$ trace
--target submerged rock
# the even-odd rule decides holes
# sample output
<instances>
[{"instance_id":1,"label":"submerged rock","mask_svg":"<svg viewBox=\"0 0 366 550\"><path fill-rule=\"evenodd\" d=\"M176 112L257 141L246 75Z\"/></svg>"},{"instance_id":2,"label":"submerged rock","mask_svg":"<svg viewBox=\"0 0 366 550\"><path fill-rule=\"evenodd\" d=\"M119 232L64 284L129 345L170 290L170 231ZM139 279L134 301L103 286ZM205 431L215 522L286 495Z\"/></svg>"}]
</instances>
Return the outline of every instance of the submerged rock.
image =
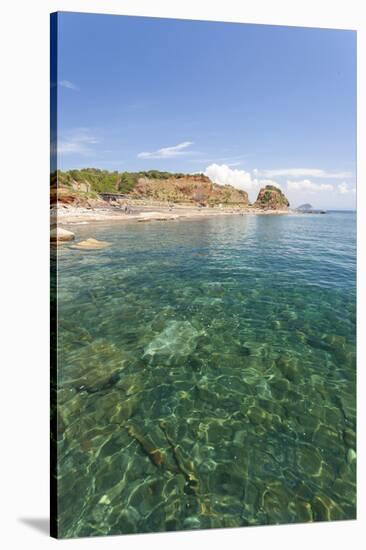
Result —
<instances>
[{"instance_id":1,"label":"submerged rock","mask_svg":"<svg viewBox=\"0 0 366 550\"><path fill-rule=\"evenodd\" d=\"M138 222L159 221L165 221L174 220L179 218L179 216L174 214L164 214L153 212L144 215L144 216L137 219Z\"/></svg>"},{"instance_id":2,"label":"submerged rock","mask_svg":"<svg viewBox=\"0 0 366 550\"><path fill-rule=\"evenodd\" d=\"M293 513L297 522L313 522L313 514L310 502L303 500L296 500L295 502L291 502L289 506L290 509Z\"/></svg>"},{"instance_id":3,"label":"submerged rock","mask_svg":"<svg viewBox=\"0 0 366 550\"><path fill-rule=\"evenodd\" d=\"M323 339L318 337L318 336L311 335L306 338L306 343L313 348L323 350L329 352L333 351L333 347L328 342Z\"/></svg>"},{"instance_id":4,"label":"submerged rock","mask_svg":"<svg viewBox=\"0 0 366 550\"><path fill-rule=\"evenodd\" d=\"M297 383L300 378L300 372L297 360L295 357L280 356L280 357L276 359L276 365L282 373L283 377L289 381L289 382L293 382Z\"/></svg>"},{"instance_id":5,"label":"submerged rock","mask_svg":"<svg viewBox=\"0 0 366 550\"><path fill-rule=\"evenodd\" d=\"M341 508L330 498L325 495L321 494L322 495L316 495L312 503L312 507L316 520L321 521L331 521L343 519L343 514Z\"/></svg>"},{"instance_id":6,"label":"submerged rock","mask_svg":"<svg viewBox=\"0 0 366 550\"><path fill-rule=\"evenodd\" d=\"M58 227L51 229L50 234L50 240L53 242L57 242L61 241L62 242L71 241L75 239L75 234L70 231Z\"/></svg>"},{"instance_id":7,"label":"submerged rock","mask_svg":"<svg viewBox=\"0 0 366 550\"><path fill-rule=\"evenodd\" d=\"M201 525L200 520L198 517L194 516L185 518L183 523L183 527L189 529L200 529Z\"/></svg>"},{"instance_id":8,"label":"submerged rock","mask_svg":"<svg viewBox=\"0 0 366 550\"><path fill-rule=\"evenodd\" d=\"M71 248L81 250L96 250L105 248L111 245L111 243L104 241L99 241L93 238L89 238L84 241L81 241L71 246Z\"/></svg>"},{"instance_id":9,"label":"submerged rock","mask_svg":"<svg viewBox=\"0 0 366 550\"><path fill-rule=\"evenodd\" d=\"M346 428L343 433L343 438L346 445L352 448L355 448L356 446L356 436L355 432L351 429L350 428Z\"/></svg>"},{"instance_id":10,"label":"submerged rock","mask_svg":"<svg viewBox=\"0 0 366 550\"><path fill-rule=\"evenodd\" d=\"M311 448L303 446L296 450L296 456L298 465L301 471L310 476L320 476L322 469L322 461L321 457L318 452L315 448Z\"/></svg>"},{"instance_id":11,"label":"submerged rock","mask_svg":"<svg viewBox=\"0 0 366 550\"><path fill-rule=\"evenodd\" d=\"M159 466L165 463L166 457L164 451L155 444L149 436L143 434L141 430L137 425L130 423L127 427L128 434L138 442L144 452L150 459L154 465Z\"/></svg>"},{"instance_id":12,"label":"submerged rock","mask_svg":"<svg viewBox=\"0 0 366 550\"><path fill-rule=\"evenodd\" d=\"M266 514L268 523L273 524L283 523L287 521L288 517L288 509L290 496L282 481L273 481L268 484L261 498L261 506Z\"/></svg>"},{"instance_id":13,"label":"submerged rock","mask_svg":"<svg viewBox=\"0 0 366 550\"><path fill-rule=\"evenodd\" d=\"M198 339L203 333L203 331L199 331L188 321L178 321L172 320L166 328L151 341L145 349L142 357L152 359L156 356L163 358L165 361L172 362L174 358L181 358L190 355L196 348Z\"/></svg>"}]
</instances>

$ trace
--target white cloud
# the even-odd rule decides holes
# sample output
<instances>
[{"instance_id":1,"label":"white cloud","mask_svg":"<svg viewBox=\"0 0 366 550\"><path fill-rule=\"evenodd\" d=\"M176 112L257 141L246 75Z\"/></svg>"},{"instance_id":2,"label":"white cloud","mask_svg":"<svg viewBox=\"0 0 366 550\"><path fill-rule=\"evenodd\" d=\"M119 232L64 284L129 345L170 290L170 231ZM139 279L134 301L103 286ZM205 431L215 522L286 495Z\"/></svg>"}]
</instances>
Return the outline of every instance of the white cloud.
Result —
<instances>
[{"instance_id":1,"label":"white cloud","mask_svg":"<svg viewBox=\"0 0 366 550\"><path fill-rule=\"evenodd\" d=\"M280 176L296 178L300 177L305 178L312 178L335 179L342 179L353 176L348 172L329 172L322 169L312 168L283 168L285 169L263 170L259 171L259 175L270 178L275 177L282 177Z\"/></svg>"},{"instance_id":2,"label":"white cloud","mask_svg":"<svg viewBox=\"0 0 366 550\"><path fill-rule=\"evenodd\" d=\"M287 186L289 190L304 190L312 192L319 192L332 190L334 189L333 185L321 183L322 184L317 184L308 179L296 181L291 181L287 180Z\"/></svg>"},{"instance_id":3,"label":"white cloud","mask_svg":"<svg viewBox=\"0 0 366 550\"><path fill-rule=\"evenodd\" d=\"M338 185L338 189L341 194L347 194L349 191L349 189L346 183L344 182Z\"/></svg>"},{"instance_id":4,"label":"white cloud","mask_svg":"<svg viewBox=\"0 0 366 550\"><path fill-rule=\"evenodd\" d=\"M76 91L79 91L79 87L75 84L68 80L61 80L60 82L59 80L59 85L62 87Z\"/></svg>"},{"instance_id":5,"label":"white cloud","mask_svg":"<svg viewBox=\"0 0 366 550\"><path fill-rule=\"evenodd\" d=\"M356 189L354 188L349 188L348 184L345 182L342 183L338 185L338 189L339 193L344 194L353 193L353 195L356 191Z\"/></svg>"},{"instance_id":6,"label":"white cloud","mask_svg":"<svg viewBox=\"0 0 366 550\"><path fill-rule=\"evenodd\" d=\"M174 146L165 147L153 152L142 152L137 155L138 158L147 159L161 159L172 158L180 156L188 155L193 152L184 150L194 143L190 141L186 141Z\"/></svg>"},{"instance_id":7,"label":"white cloud","mask_svg":"<svg viewBox=\"0 0 366 550\"><path fill-rule=\"evenodd\" d=\"M92 145L99 143L99 140L91 133L89 129L85 128L78 128L70 132L63 138L59 138L57 145L57 152L60 154L78 154L87 155L93 152Z\"/></svg>"},{"instance_id":8,"label":"white cloud","mask_svg":"<svg viewBox=\"0 0 366 550\"><path fill-rule=\"evenodd\" d=\"M253 180L250 173L243 170L235 169L230 168L228 165L224 164L219 165L214 163L208 166L205 171L205 175L209 177L214 183L221 185L231 185L236 188L247 191L257 187L259 181Z\"/></svg>"},{"instance_id":9,"label":"white cloud","mask_svg":"<svg viewBox=\"0 0 366 550\"><path fill-rule=\"evenodd\" d=\"M252 176L257 174L258 170L255 170L251 173L243 170L232 168L226 164L220 164L213 163L207 167L204 173L215 183L221 185L229 185L252 194L252 198L254 199L254 193L258 193L259 189L268 185L272 185L280 189L281 189L281 185L272 179L260 179Z\"/></svg>"}]
</instances>

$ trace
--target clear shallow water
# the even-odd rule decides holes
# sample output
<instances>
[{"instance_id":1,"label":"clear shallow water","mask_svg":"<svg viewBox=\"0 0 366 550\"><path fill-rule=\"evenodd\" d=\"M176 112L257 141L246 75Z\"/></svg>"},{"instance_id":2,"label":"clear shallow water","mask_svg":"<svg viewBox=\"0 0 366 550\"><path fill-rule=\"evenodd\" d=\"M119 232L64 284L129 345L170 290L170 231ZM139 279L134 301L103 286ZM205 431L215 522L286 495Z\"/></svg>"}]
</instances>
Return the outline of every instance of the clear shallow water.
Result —
<instances>
[{"instance_id":1,"label":"clear shallow water","mask_svg":"<svg viewBox=\"0 0 366 550\"><path fill-rule=\"evenodd\" d=\"M355 296L355 214L330 213L326 215L226 217L192 221L73 226L78 238L92 237L112 242L110 249L84 252L62 247L59 253L58 483L60 536L68 537L355 518Z\"/></svg>"}]
</instances>

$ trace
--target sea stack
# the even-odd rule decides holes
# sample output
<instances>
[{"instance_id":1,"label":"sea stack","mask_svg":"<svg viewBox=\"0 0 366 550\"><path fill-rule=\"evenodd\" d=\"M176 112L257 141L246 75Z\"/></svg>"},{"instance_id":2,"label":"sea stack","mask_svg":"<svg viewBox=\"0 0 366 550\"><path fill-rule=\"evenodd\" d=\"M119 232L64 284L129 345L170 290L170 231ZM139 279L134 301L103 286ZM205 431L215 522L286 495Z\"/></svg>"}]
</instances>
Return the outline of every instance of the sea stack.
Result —
<instances>
[{"instance_id":1,"label":"sea stack","mask_svg":"<svg viewBox=\"0 0 366 550\"><path fill-rule=\"evenodd\" d=\"M256 202L253 205L253 207L265 210L287 210L290 204L288 200L282 191L278 187L271 185L267 185L266 187L261 189L258 194Z\"/></svg>"}]
</instances>

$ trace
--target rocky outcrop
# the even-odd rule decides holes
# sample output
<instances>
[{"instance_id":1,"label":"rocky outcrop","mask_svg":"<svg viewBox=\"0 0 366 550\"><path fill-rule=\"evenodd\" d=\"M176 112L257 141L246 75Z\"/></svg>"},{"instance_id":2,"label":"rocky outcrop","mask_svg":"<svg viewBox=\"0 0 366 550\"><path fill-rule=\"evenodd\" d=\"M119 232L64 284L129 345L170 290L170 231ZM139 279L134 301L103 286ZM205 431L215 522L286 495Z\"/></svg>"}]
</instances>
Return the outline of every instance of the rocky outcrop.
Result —
<instances>
[{"instance_id":1,"label":"rocky outcrop","mask_svg":"<svg viewBox=\"0 0 366 550\"><path fill-rule=\"evenodd\" d=\"M281 190L273 185L268 185L260 190L256 201L253 205L253 207L265 210L287 210L290 204L288 200Z\"/></svg>"},{"instance_id":2,"label":"rocky outcrop","mask_svg":"<svg viewBox=\"0 0 366 550\"><path fill-rule=\"evenodd\" d=\"M93 208L107 204L100 198L94 198L83 192L67 188L61 187L57 188L53 187L50 192L50 200L51 206L59 205L74 206L76 207Z\"/></svg>"},{"instance_id":3,"label":"rocky outcrop","mask_svg":"<svg viewBox=\"0 0 366 550\"><path fill-rule=\"evenodd\" d=\"M158 201L177 203L197 204L204 206L233 205L240 206L246 206L249 204L248 195L245 191L239 190L229 185L219 185L214 183L207 177L203 175L184 175L180 177L172 177L164 179L139 178L136 185L130 194L131 197L140 198L145 198Z\"/></svg>"},{"instance_id":4,"label":"rocky outcrop","mask_svg":"<svg viewBox=\"0 0 366 550\"><path fill-rule=\"evenodd\" d=\"M58 241L64 242L71 241L75 239L75 234L70 231L63 229L59 227L56 227L50 230L50 238L52 242L60 242Z\"/></svg>"},{"instance_id":5,"label":"rocky outcrop","mask_svg":"<svg viewBox=\"0 0 366 550\"><path fill-rule=\"evenodd\" d=\"M87 239L79 242L71 246L71 248L81 250L97 250L105 248L111 245L109 244L111 243L104 241L99 241L93 238L89 238Z\"/></svg>"},{"instance_id":6,"label":"rocky outcrop","mask_svg":"<svg viewBox=\"0 0 366 550\"><path fill-rule=\"evenodd\" d=\"M149 212L147 213L146 213L141 217L136 220L139 222L158 221L162 221L175 220L179 218L179 215L175 214L171 214L165 213L164 214L157 212Z\"/></svg>"}]
</instances>

